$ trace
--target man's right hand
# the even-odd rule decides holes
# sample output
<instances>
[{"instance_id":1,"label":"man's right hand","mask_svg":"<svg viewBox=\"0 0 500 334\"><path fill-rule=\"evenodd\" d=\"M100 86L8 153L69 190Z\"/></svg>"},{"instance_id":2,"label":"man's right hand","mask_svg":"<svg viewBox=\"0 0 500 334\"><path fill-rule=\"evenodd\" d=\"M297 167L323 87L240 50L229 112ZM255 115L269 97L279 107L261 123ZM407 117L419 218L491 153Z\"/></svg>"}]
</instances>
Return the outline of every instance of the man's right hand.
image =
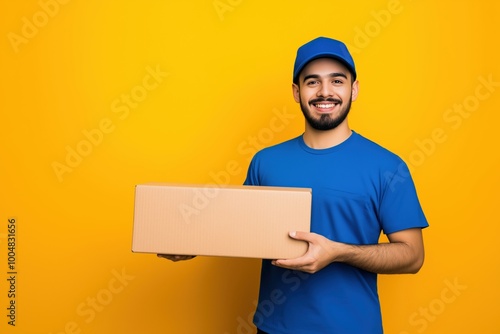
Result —
<instances>
[{"instance_id":1,"label":"man's right hand","mask_svg":"<svg viewBox=\"0 0 500 334\"><path fill-rule=\"evenodd\" d=\"M197 256L189 255L181 255L163 254L157 254L158 257L163 258L170 260L174 262L188 260L195 258Z\"/></svg>"}]
</instances>

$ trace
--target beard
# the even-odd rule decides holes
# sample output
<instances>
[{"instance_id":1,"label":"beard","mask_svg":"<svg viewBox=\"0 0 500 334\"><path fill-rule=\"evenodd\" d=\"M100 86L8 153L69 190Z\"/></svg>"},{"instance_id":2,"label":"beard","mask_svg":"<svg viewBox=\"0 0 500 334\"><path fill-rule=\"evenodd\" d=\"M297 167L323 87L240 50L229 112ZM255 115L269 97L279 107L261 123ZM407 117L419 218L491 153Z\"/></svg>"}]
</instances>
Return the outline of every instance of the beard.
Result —
<instances>
[{"instance_id":1,"label":"beard","mask_svg":"<svg viewBox=\"0 0 500 334\"><path fill-rule=\"evenodd\" d=\"M342 105L340 100L331 98L325 99L320 98L309 101L309 104L304 103L300 98L300 106L303 114L308 124L313 128L317 130L325 131L334 129L344 121L348 115L350 110L352 101L352 97L350 97L346 105ZM311 113L309 109L310 104L324 102L336 103L340 104L340 111L339 115L335 117L330 114L323 114L318 118L314 118Z\"/></svg>"}]
</instances>

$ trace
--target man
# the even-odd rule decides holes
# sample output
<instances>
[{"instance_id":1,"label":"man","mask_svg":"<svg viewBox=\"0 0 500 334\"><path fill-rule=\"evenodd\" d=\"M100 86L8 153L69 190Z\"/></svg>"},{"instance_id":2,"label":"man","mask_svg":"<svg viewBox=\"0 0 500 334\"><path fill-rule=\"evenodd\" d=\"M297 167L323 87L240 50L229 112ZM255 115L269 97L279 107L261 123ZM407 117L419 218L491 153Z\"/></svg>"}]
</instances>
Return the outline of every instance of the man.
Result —
<instances>
[{"instance_id":1,"label":"man","mask_svg":"<svg viewBox=\"0 0 500 334\"><path fill-rule=\"evenodd\" d=\"M291 230L289 237L309 243L308 250L304 256L294 259L263 260L259 301L254 318L258 333L281 334L328 334L332 333L375 334L383 332L379 299L377 291L377 274L417 273L424 262L424 249L421 229L429 226L419 203L413 182L405 163L397 156L350 129L347 117L352 103L358 96L359 86L354 62L347 48L341 41L320 37L305 44L298 49L294 67L292 88L295 101L299 103L305 118L305 131L301 136L262 150L255 155L250 165L245 184L259 186L312 187L311 233ZM381 231L387 235L389 243L378 243ZM173 261L186 258L170 256Z\"/></svg>"}]
</instances>

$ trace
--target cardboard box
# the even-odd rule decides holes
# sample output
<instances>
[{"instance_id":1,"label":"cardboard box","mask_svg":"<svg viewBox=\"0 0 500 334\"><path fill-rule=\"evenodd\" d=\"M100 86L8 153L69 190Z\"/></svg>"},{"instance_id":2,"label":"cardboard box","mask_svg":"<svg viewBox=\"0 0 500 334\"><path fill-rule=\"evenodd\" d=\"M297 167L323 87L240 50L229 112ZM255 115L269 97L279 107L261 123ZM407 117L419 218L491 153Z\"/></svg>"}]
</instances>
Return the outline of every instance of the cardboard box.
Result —
<instances>
[{"instance_id":1,"label":"cardboard box","mask_svg":"<svg viewBox=\"0 0 500 334\"><path fill-rule=\"evenodd\" d=\"M145 184L136 186L132 252L239 257L274 259L293 258L303 255L307 250L307 242L290 239L288 231L310 231L310 222L312 193L310 188L262 187L250 186L232 186L216 187L193 185L165 184Z\"/></svg>"}]
</instances>

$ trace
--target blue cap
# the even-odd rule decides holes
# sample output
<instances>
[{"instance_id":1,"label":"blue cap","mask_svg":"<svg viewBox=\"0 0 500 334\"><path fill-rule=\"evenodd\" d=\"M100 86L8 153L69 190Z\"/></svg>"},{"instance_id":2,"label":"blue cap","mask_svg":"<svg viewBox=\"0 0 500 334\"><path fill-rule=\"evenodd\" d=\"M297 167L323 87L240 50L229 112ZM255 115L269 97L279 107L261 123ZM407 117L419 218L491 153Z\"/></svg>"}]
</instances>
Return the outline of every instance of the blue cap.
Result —
<instances>
[{"instance_id":1,"label":"blue cap","mask_svg":"<svg viewBox=\"0 0 500 334\"><path fill-rule=\"evenodd\" d=\"M345 44L340 41L334 39L323 37L319 37L301 46L298 50L294 66L293 79L294 83L295 81L304 67L311 61L320 58L332 58L340 61L348 68L352 75L354 81L356 78L356 73L354 61Z\"/></svg>"}]
</instances>

